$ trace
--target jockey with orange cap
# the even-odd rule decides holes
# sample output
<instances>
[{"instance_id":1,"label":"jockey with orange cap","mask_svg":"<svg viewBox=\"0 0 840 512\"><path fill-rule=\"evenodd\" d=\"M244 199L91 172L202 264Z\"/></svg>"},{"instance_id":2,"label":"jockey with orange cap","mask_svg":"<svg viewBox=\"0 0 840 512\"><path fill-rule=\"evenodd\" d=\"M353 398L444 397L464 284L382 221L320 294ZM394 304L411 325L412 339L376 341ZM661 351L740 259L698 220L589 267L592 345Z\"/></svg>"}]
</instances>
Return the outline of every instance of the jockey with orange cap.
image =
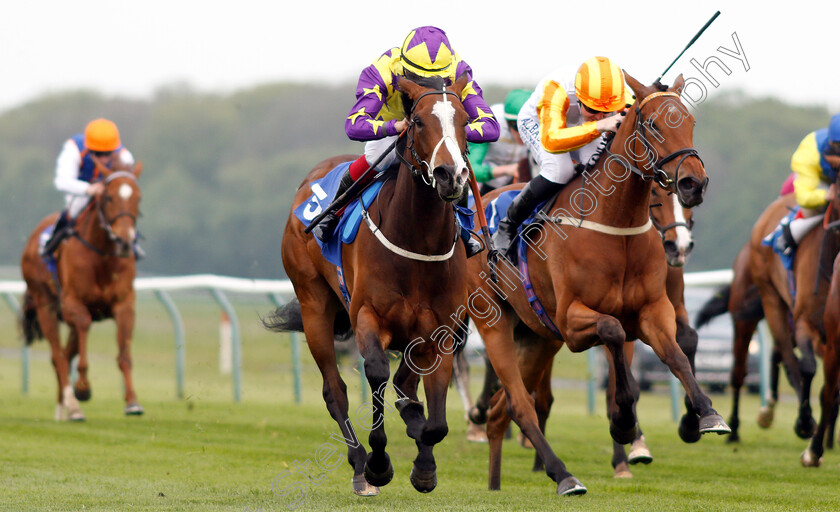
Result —
<instances>
[{"instance_id":1,"label":"jockey with orange cap","mask_svg":"<svg viewBox=\"0 0 840 512\"><path fill-rule=\"evenodd\" d=\"M51 256L61 243L72 231L75 219L87 205L92 197L99 197L105 190L104 183L96 180L99 178L94 157L101 164L109 168L118 160L125 165L133 165L134 159L132 155L122 144L117 126L110 120L100 118L89 122L83 133L75 135L66 141L56 161L56 175L54 183L58 191L65 193L65 207L56 223L51 236L44 246L41 256ZM135 244L135 252L138 259L142 256L142 251Z\"/></svg>"},{"instance_id":2,"label":"jockey with orange cap","mask_svg":"<svg viewBox=\"0 0 840 512\"><path fill-rule=\"evenodd\" d=\"M461 74L467 73L470 80L461 93L461 100L470 120L466 128L466 137L469 142L491 142L497 140L500 126L482 96L482 90L472 79L472 69L453 50L445 32L433 26L423 26L412 30L405 39L401 46L388 50L362 71L356 89L356 102L345 121L345 131L350 139L366 142L363 156L353 162L341 180L336 197L344 193L391 145L408 124L402 95L398 88L398 78L403 77L416 81L441 76L447 85L451 85ZM339 212L329 214L311 231L319 240L326 241L331 237L338 223ZM386 169L397 160L393 148L377 167L378 171ZM471 239L475 246L466 248L468 252L481 250L478 240ZM371 171L367 179L374 177Z\"/></svg>"},{"instance_id":3,"label":"jockey with orange cap","mask_svg":"<svg viewBox=\"0 0 840 512\"><path fill-rule=\"evenodd\" d=\"M542 80L519 112L518 120L519 134L540 168L540 174L530 181L510 205L494 236L494 245L505 254L517 233L517 228L539 204L549 199L576 175L575 164L588 162L596 151L606 132L615 132L624 117L615 114L624 110L626 105L632 102L632 95L625 85L623 72L616 64L604 57L594 57L585 61L574 74L569 71L558 70Z\"/></svg>"}]
</instances>

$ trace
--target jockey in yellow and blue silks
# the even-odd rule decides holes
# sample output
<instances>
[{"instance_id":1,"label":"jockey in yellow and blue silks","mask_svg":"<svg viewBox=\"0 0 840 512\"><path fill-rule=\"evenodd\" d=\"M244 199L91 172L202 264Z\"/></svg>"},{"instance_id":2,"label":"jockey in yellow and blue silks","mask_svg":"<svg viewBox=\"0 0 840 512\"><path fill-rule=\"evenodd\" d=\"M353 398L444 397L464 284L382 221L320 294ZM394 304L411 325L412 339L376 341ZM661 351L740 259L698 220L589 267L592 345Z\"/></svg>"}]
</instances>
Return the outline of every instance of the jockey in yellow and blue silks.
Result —
<instances>
[{"instance_id":1,"label":"jockey in yellow and blue silks","mask_svg":"<svg viewBox=\"0 0 840 512\"><path fill-rule=\"evenodd\" d=\"M483 98L481 89L472 78L472 69L453 50L444 30L431 26L424 26L412 30L405 39L401 47L389 49L362 71L356 89L356 102L345 121L345 130L350 140L365 141L364 156L353 162L341 180L336 197L342 194L389 148L396 138L407 126L402 94L397 87L398 78L403 77L415 80L432 77L442 77L447 84L453 83L461 74L466 73L470 79L461 94L461 100L470 120L466 128L466 137L468 142L491 142L497 140L500 126ZM318 239L325 242L335 231L340 213L327 214L312 231ZM377 170L387 169L397 158L393 148L378 165ZM374 173L368 173L371 179Z\"/></svg>"},{"instance_id":2,"label":"jockey in yellow and blue silks","mask_svg":"<svg viewBox=\"0 0 840 512\"><path fill-rule=\"evenodd\" d=\"M56 174L54 182L57 191L65 193L65 206L54 227L50 238L44 245L41 256L51 256L63 240L71 234L76 218L94 197L100 197L105 189L104 183L100 181L94 157L102 165L110 169L117 162L126 166L134 165L133 155L122 145L118 128L112 121L100 118L89 122L83 133L76 134L65 142L56 161ZM135 244L135 254L138 258L142 257L142 250Z\"/></svg>"},{"instance_id":3,"label":"jockey in yellow and blue silks","mask_svg":"<svg viewBox=\"0 0 840 512\"><path fill-rule=\"evenodd\" d=\"M576 73L572 70L556 70L540 82L520 111L518 117L519 134L540 169L540 174L532 179L511 203L493 238L495 248L507 253L520 225L540 203L550 198L576 176L575 163L585 163L594 155L606 132L615 132L623 117L615 114L622 112L627 104L632 103L632 96L625 84L623 71L613 62L605 57L592 57L579 66Z\"/></svg>"},{"instance_id":4,"label":"jockey in yellow and blue silks","mask_svg":"<svg viewBox=\"0 0 840 512\"><path fill-rule=\"evenodd\" d=\"M791 167L795 175L793 184L796 201L801 208L793 220L781 224L782 234L776 240L776 249L781 253L790 254L809 231L821 222L826 207L831 198L830 192L840 170L840 114L835 114L831 119L827 128L823 128L810 133L802 140L792 157Z\"/></svg>"}]
</instances>

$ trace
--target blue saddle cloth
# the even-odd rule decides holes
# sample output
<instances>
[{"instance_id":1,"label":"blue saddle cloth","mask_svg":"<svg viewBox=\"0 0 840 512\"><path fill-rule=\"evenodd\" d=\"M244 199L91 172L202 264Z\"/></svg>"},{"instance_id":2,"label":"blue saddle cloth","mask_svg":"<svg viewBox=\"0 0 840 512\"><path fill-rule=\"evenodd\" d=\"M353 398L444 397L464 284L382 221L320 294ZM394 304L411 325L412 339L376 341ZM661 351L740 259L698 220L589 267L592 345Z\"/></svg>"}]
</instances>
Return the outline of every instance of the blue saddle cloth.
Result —
<instances>
[{"instance_id":1,"label":"blue saddle cloth","mask_svg":"<svg viewBox=\"0 0 840 512\"><path fill-rule=\"evenodd\" d=\"M793 250L787 255L777 249L777 240L783 236L783 226L789 224L793 219L800 209L800 207L796 206L783 218L773 232L766 236L762 241L762 245L768 246L772 248L774 252L778 255L784 267L788 271L792 271L795 253L795 249Z\"/></svg>"},{"instance_id":2,"label":"blue saddle cloth","mask_svg":"<svg viewBox=\"0 0 840 512\"><path fill-rule=\"evenodd\" d=\"M362 203L365 209L369 208L380 191L385 180L373 182L361 195L361 199L356 199L349 203L341 217L333 237L326 244L316 239L325 258L336 266L341 268L341 244L348 244L354 241L362 221ZM308 200L299 205L294 211L295 216L307 227L334 199L341 179L351 162L347 162L339 165L322 178L309 184L313 192ZM460 226L462 239L468 237L470 230L474 229L473 212L467 208L455 206L456 220Z\"/></svg>"}]
</instances>

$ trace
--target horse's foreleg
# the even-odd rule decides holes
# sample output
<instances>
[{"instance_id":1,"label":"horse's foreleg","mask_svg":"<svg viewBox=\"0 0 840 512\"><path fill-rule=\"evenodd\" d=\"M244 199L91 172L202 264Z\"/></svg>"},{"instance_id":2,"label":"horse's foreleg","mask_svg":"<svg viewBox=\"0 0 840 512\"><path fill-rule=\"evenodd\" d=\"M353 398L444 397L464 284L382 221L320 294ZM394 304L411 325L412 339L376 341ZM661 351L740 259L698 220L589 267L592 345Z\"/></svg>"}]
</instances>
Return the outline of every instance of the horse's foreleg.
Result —
<instances>
[{"instance_id":1,"label":"horse's foreleg","mask_svg":"<svg viewBox=\"0 0 840 512\"><path fill-rule=\"evenodd\" d=\"M471 421L477 424L483 424L487 422L487 412L490 408L490 404L491 400L500 387L500 384L498 376L490 361L485 351L484 359L485 363L485 374L483 386L475 405L470 411L469 416Z\"/></svg>"},{"instance_id":2,"label":"horse's foreleg","mask_svg":"<svg viewBox=\"0 0 840 512\"><path fill-rule=\"evenodd\" d=\"M544 461L547 475L558 484L557 491L561 495L586 493L586 488L568 472L564 463L556 456L540 430L532 398L524 385L517 360L517 356L513 340L513 325L509 313L505 312L490 325L485 324L481 319L476 319L476 324L484 340L488 356L504 388L505 404L497 402L492 406L491 417L487 431L491 454L489 482L490 489L500 489L500 467L501 445L505 430L492 426L492 418L495 413L501 418L501 413L495 412L497 408L506 409L507 415L515 421L531 441L540 457ZM503 421L506 429L508 419Z\"/></svg>"},{"instance_id":3,"label":"horse's foreleg","mask_svg":"<svg viewBox=\"0 0 840 512\"><path fill-rule=\"evenodd\" d=\"M665 298L661 300L647 305L639 312L639 337L652 348L657 355L681 382L687 394L692 411L684 415L681 421L679 430L680 436L685 442L695 442L699 440L700 434L712 432L723 434L732 432L721 417L712 407L711 400L700 388L692 372L688 359L676 342L676 324L673 306Z\"/></svg>"},{"instance_id":4,"label":"horse's foreleg","mask_svg":"<svg viewBox=\"0 0 840 512\"><path fill-rule=\"evenodd\" d=\"M545 360L545 368L536 387L534 395L535 401L535 408L540 429L545 436L547 422L554 399L551 389L551 376L554 359L553 355ZM545 469L543 462L538 453L535 452L534 463L531 471L539 472Z\"/></svg>"},{"instance_id":5,"label":"horse's foreleg","mask_svg":"<svg viewBox=\"0 0 840 512\"><path fill-rule=\"evenodd\" d=\"M566 343L573 352L579 352L592 346L600 340L610 353L610 370L615 383L615 392L609 412L611 437L619 444L629 444L637 435L637 423L634 409L635 399L630 381L630 374L624 350L626 334L619 321L614 317L596 312L579 301L575 301L570 304L565 316L565 325Z\"/></svg>"},{"instance_id":6,"label":"horse's foreleg","mask_svg":"<svg viewBox=\"0 0 840 512\"><path fill-rule=\"evenodd\" d=\"M118 349L117 364L123 375L125 392L124 398L126 403L124 411L125 415L142 415L144 411L137 398L132 379L132 368L131 347L135 318L134 296L132 292L130 299L114 306L114 317L117 328L117 339Z\"/></svg>"},{"instance_id":7,"label":"horse's foreleg","mask_svg":"<svg viewBox=\"0 0 840 512\"><path fill-rule=\"evenodd\" d=\"M89 363L87 347L89 331L92 323L92 319L88 310L79 300L74 297L69 297L65 295L63 302L63 312L64 319L70 329L75 331L77 337L78 347L78 357L77 364L78 378L74 386L74 392L77 399L81 401L86 401L90 399L92 392L88 376Z\"/></svg>"},{"instance_id":8,"label":"horse's foreleg","mask_svg":"<svg viewBox=\"0 0 840 512\"><path fill-rule=\"evenodd\" d=\"M808 467L817 467L821 464L824 451L824 444L827 435L830 440L833 436L833 423L836 419L837 409L838 388L840 387L840 346L837 346L840 341L840 332L831 333L828 329L837 326L826 325L828 337L823 356L824 383L821 395L821 413L820 422L814 435L811 439L808 447L802 454L800 458L802 465Z\"/></svg>"},{"instance_id":9,"label":"horse's foreleg","mask_svg":"<svg viewBox=\"0 0 840 512\"><path fill-rule=\"evenodd\" d=\"M394 472L393 466L386 451L387 441L384 422L385 400L384 396L390 373L389 362L382 346L389 346L389 334L380 331L380 319L372 308L363 305L358 312L354 329L358 346L364 361L365 375L371 388L371 402L372 412L370 424L364 426L369 432L369 442L371 450L367 457L364 472L367 482L378 487L386 485L392 480Z\"/></svg>"},{"instance_id":10,"label":"horse's foreleg","mask_svg":"<svg viewBox=\"0 0 840 512\"><path fill-rule=\"evenodd\" d=\"M736 442L740 441L738 430L740 425L739 414L740 393L748 370L747 365L750 343L758 322L753 320L743 321L733 319L733 337L734 341L733 346L733 366L730 375L730 384L732 388L732 396L733 402L729 425L732 431L728 438L727 442Z\"/></svg>"},{"instance_id":11,"label":"horse's foreleg","mask_svg":"<svg viewBox=\"0 0 840 512\"><path fill-rule=\"evenodd\" d=\"M814 340L820 341L820 334L806 321L799 321L796 326L795 335L795 340L800 352L799 367L802 380L802 387L798 394L799 404L798 416L794 426L795 433L802 439L810 439L816 428L816 423L813 417L810 402L810 395L811 385L816 372L816 356L814 350Z\"/></svg>"}]
</instances>

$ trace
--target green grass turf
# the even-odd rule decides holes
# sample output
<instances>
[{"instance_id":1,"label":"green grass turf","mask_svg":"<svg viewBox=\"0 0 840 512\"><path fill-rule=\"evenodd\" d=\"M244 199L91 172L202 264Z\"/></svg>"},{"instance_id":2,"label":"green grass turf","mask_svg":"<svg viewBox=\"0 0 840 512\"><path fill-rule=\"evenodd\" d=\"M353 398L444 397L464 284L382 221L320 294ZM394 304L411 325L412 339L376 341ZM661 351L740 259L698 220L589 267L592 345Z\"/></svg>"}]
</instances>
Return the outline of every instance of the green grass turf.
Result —
<instances>
[{"instance_id":1,"label":"green grass turf","mask_svg":"<svg viewBox=\"0 0 840 512\"><path fill-rule=\"evenodd\" d=\"M590 489L584 497L558 498L548 477L530 472L533 454L512 440L505 442L501 492L487 491L487 445L466 443L462 408L454 388L449 395L450 434L436 449L439 485L430 495L418 494L407 479L416 450L397 415L389 412L385 422L396 476L377 498L358 498L350 494L351 471L346 462L327 473L314 469L317 450L326 444L342 448L330 435L339 431L323 405L319 373L304 346L304 403L294 404L288 337L265 333L258 319L270 309L267 303L244 299L236 302L243 333L243 402L233 404L230 377L218 374L218 311L210 299L196 294L175 298L184 317L187 348L186 399L176 399L172 328L164 308L148 297L139 302L134 358L136 388L147 413L140 418L122 416L122 390L111 323L96 324L90 341L93 400L82 405L89 420L80 424L54 422L55 380L44 341L32 347L29 394L22 396L20 360L12 315L0 314L0 392L0 510L98 510L231 511L330 510L566 510L633 511L684 510L689 511L840 510L840 454L828 452L822 469L802 469L797 458L807 444L792 433L795 405L787 387L771 430L760 430L754 421L759 405L757 396L747 394L742 401L742 444L727 445L723 436L704 437L698 444L686 445L678 439L667 393L644 394L637 410L655 461L651 466L633 467L633 480L612 479L611 446L600 392L595 415L586 414L586 392L578 387L555 386L555 403L547 428L549 441L571 471ZM585 357L564 353L555 365L554 377L578 379L585 375ZM351 402L351 414L362 403L358 377L350 359L344 359L343 372ZM294 466L309 460L318 484L309 481ZM728 418L730 403L728 396L713 395L716 408ZM307 495L274 493L294 483ZM477 392L482 372L474 370L472 386ZM275 478L286 470L293 474L274 486ZM366 443L366 434L355 422L360 439Z\"/></svg>"}]
</instances>

